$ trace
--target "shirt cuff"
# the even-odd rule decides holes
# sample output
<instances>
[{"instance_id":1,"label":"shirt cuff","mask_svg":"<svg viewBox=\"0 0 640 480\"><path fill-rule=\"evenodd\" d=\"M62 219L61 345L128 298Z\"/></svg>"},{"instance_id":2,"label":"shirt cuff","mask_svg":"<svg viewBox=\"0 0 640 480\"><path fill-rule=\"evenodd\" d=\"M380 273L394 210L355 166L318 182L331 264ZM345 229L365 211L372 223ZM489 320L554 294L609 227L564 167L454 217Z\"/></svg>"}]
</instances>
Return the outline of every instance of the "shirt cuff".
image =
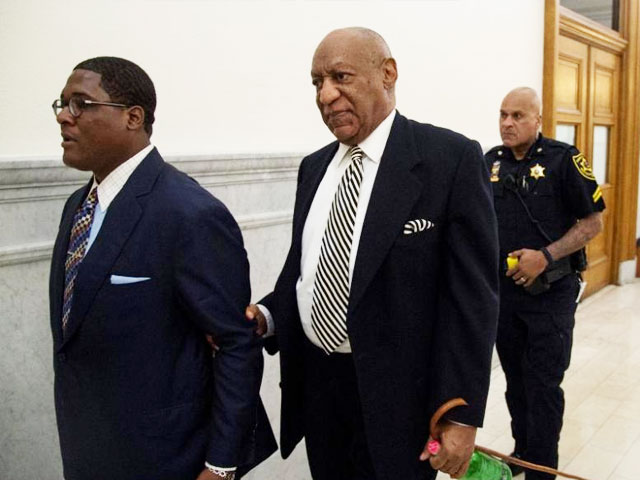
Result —
<instances>
[{"instance_id":1,"label":"shirt cuff","mask_svg":"<svg viewBox=\"0 0 640 480\"><path fill-rule=\"evenodd\" d=\"M266 338L275 335L275 325L273 317L268 308L261 304L257 304L257 306L265 317L267 324L267 333L263 334L262 338Z\"/></svg>"},{"instance_id":2,"label":"shirt cuff","mask_svg":"<svg viewBox=\"0 0 640 480\"><path fill-rule=\"evenodd\" d=\"M470 427L477 428L475 426L459 422L453 420L447 419L446 421L453 424L465 427Z\"/></svg>"},{"instance_id":3,"label":"shirt cuff","mask_svg":"<svg viewBox=\"0 0 640 480\"><path fill-rule=\"evenodd\" d=\"M205 462L205 467L208 468L212 468L218 470L227 472L231 472L236 471L237 467L218 467L209 463L210 462Z\"/></svg>"}]
</instances>

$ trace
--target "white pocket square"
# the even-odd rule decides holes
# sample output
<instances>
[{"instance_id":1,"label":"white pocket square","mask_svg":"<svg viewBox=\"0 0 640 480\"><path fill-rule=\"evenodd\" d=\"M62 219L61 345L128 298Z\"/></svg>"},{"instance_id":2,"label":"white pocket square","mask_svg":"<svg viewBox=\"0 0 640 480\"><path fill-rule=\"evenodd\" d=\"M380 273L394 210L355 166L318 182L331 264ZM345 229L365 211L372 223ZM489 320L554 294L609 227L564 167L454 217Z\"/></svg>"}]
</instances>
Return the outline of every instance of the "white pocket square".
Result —
<instances>
[{"instance_id":1,"label":"white pocket square","mask_svg":"<svg viewBox=\"0 0 640 480\"><path fill-rule=\"evenodd\" d=\"M433 222L423 219L417 219L409 221L405 224L403 232L405 235L409 235L429 229L435 226Z\"/></svg>"},{"instance_id":2,"label":"white pocket square","mask_svg":"<svg viewBox=\"0 0 640 480\"><path fill-rule=\"evenodd\" d=\"M127 284L137 283L146 281L150 279L150 277L136 277L116 275L111 275L110 279L110 283L114 285L118 285Z\"/></svg>"}]
</instances>

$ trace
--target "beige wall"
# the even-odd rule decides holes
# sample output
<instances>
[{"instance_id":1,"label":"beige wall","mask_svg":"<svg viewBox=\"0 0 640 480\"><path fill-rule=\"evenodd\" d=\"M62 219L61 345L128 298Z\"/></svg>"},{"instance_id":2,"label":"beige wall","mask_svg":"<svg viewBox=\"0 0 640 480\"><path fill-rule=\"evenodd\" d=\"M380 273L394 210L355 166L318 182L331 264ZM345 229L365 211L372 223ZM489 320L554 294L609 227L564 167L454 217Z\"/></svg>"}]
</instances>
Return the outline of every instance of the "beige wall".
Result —
<instances>
[{"instance_id":1,"label":"beige wall","mask_svg":"<svg viewBox=\"0 0 640 480\"><path fill-rule=\"evenodd\" d=\"M312 53L324 34L335 28L354 25L371 26L386 38L399 64L398 109L414 119L449 127L479 140L485 148L499 142L496 111L505 92L517 85L542 87L543 4L541 0L410 0L406 1L292 0L287 1L207 0L64 0L1 0L0 5L0 158L60 156L59 133L49 106L59 94L73 66L84 59L100 55L124 56L143 66L155 82L159 97L154 141L164 154L307 152L332 139L316 112L309 73Z\"/></svg>"},{"instance_id":2,"label":"beige wall","mask_svg":"<svg viewBox=\"0 0 640 480\"><path fill-rule=\"evenodd\" d=\"M317 44L330 29L353 25L371 26L386 38L399 65L398 109L411 118L452 128L480 141L485 148L498 143L497 112L504 93L516 85L542 86L543 2L539 0L281 1L152 0L66 1L0 0L0 324L6 327L0 345L0 478L53 480L61 477L52 395L51 347L47 306L47 277L50 252L64 198L89 176L61 167L58 129L49 106L58 95L75 63L98 54L122 56L141 64L155 81L159 100L153 141L167 158L191 174L227 204L241 224L251 264L254 300L269 291L287 251L297 163L302 155L332 140L316 109L309 74L311 56ZM300 447L287 463L274 456L250 478L308 480L304 451ZM277 359L267 359L262 393L270 416L278 432L279 402Z\"/></svg>"}]
</instances>

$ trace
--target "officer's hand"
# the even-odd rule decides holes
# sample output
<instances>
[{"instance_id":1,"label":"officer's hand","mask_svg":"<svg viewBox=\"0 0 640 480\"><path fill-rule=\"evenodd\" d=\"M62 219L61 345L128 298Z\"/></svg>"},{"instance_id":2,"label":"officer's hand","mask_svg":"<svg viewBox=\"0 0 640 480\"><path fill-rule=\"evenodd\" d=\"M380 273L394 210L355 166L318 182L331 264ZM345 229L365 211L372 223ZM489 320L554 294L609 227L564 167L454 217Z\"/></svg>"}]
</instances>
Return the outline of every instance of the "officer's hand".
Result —
<instances>
[{"instance_id":1,"label":"officer's hand","mask_svg":"<svg viewBox=\"0 0 640 480\"><path fill-rule=\"evenodd\" d=\"M453 478L460 478L465 474L469 466L470 461L475 445L476 427L456 424L445 421L438 424L438 431L435 436L439 437L440 447L436 454L430 454L426 445L420 457L420 460L429 460L433 468L449 474ZM433 440L430 436L429 440Z\"/></svg>"},{"instance_id":2,"label":"officer's hand","mask_svg":"<svg viewBox=\"0 0 640 480\"><path fill-rule=\"evenodd\" d=\"M246 319L256 323L256 326L254 331L257 336L261 336L266 333L268 328L267 321L264 315L258 307L254 304L250 304L250 305L246 307L245 314Z\"/></svg>"},{"instance_id":3,"label":"officer's hand","mask_svg":"<svg viewBox=\"0 0 640 480\"><path fill-rule=\"evenodd\" d=\"M539 275L544 272L548 264L547 259L541 251L529 249L522 249L509 253L509 256L518 258L518 266L507 271L506 275L512 278L516 284L525 287L531 286Z\"/></svg>"}]
</instances>

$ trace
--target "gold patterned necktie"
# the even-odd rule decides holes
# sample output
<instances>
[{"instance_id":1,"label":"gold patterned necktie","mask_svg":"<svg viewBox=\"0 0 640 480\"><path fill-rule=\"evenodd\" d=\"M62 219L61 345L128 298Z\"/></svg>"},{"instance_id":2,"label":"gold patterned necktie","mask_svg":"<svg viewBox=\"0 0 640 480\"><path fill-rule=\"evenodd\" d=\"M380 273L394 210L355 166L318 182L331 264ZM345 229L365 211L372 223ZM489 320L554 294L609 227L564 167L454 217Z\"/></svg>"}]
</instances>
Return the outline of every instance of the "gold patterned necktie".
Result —
<instances>
[{"instance_id":1,"label":"gold patterned necktie","mask_svg":"<svg viewBox=\"0 0 640 480\"><path fill-rule=\"evenodd\" d=\"M85 255L88 242L95 209L98 202L97 186L91 191L75 214L65 263L65 284L63 300L63 309L62 322L63 332L65 331L69 318L71 310L73 297L73 290L79 266Z\"/></svg>"}]
</instances>

